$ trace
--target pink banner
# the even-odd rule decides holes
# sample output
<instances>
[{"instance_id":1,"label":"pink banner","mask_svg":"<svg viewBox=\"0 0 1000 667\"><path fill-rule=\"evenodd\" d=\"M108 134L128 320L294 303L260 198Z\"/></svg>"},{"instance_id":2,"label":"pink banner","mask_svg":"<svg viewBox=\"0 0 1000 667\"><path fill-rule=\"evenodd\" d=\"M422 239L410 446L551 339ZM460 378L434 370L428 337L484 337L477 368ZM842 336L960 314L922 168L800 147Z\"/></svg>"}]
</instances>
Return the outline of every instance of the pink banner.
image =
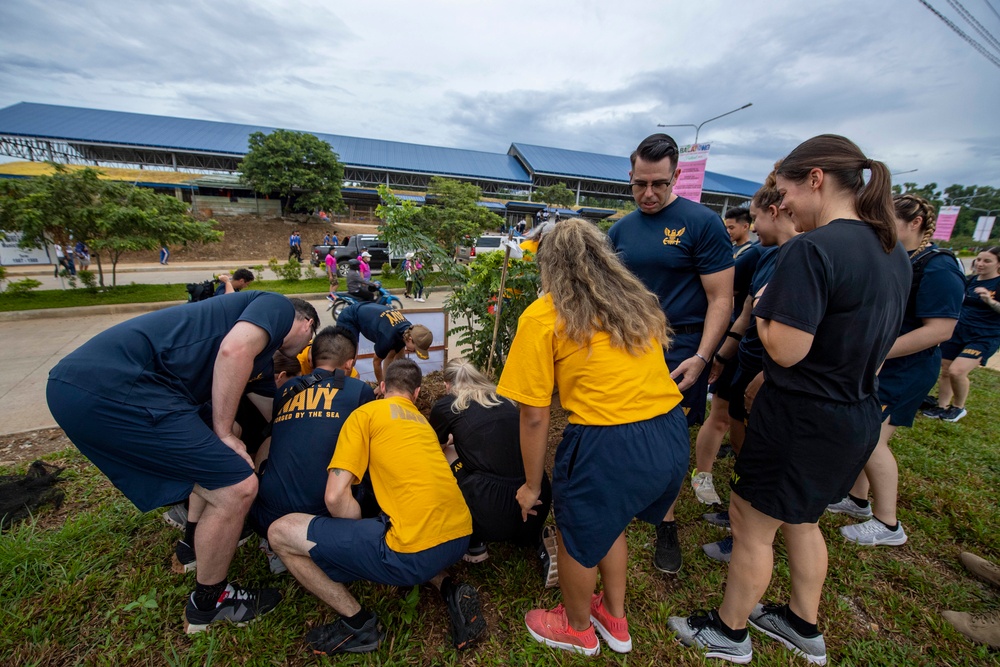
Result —
<instances>
[{"instance_id":1,"label":"pink banner","mask_svg":"<svg viewBox=\"0 0 1000 667\"><path fill-rule=\"evenodd\" d=\"M960 206L942 206L938 213L935 232L932 236L933 239L942 240L950 240L955 225L961 208Z\"/></svg>"},{"instance_id":2,"label":"pink banner","mask_svg":"<svg viewBox=\"0 0 1000 667\"><path fill-rule=\"evenodd\" d=\"M709 143L680 146L678 162L681 172L673 189L674 194L700 203L710 145Z\"/></svg>"}]
</instances>

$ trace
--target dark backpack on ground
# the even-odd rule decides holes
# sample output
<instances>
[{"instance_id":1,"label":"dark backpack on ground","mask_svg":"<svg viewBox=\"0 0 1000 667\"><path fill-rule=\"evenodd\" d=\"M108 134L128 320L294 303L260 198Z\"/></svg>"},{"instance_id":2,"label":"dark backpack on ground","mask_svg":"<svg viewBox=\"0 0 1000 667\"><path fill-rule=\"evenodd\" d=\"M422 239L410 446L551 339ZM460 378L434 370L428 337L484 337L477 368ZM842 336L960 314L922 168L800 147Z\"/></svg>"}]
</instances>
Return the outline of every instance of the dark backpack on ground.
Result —
<instances>
[{"instance_id":1,"label":"dark backpack on ground","mask_svg":"<svg viewBox=\"0 0 1000 667\"><path fill-rule=\"evenodd\" d=\"M16 523L28 517L43 506L49 504L58 509L64 498L64 492L55 486L63 469L36 459L24 475L8 475L0 476L0 530L6 530Z\"/></svg>"},{"instance_id":2,"label":"dark backpack on ground","mask_svg":"<svg viewBox=\"0 0 1000 667\"><path fill-rule=\"evenodd\" d=\"M190 283L185 286L189 296L187 301L191 302L198 302L213 297L216 289L216 281L212 280L208 280L201 283Z\"/></svg>"}]
</instances>

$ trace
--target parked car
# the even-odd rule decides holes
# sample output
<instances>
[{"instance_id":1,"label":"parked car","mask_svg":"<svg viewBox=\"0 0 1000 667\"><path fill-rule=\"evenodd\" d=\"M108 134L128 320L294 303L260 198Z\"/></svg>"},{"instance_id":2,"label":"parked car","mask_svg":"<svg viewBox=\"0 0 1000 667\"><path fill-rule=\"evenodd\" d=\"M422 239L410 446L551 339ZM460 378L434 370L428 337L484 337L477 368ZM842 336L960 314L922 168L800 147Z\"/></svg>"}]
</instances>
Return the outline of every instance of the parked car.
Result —
<instances>
[{"instance_id":1,"label":"parked car","mask_svg":"<svg viewBox=\"0 0 1000 667\"><path fill-rule=\"evenodd\" d=\"M373 270L381 269L384 263L391 261L387 243L379 239L378 235L362 234L357 234L350 237L347 245L332 246L328 245L314 245L312 249L311 258L312 265L318 267L324 265L326 256L333 251L338 267L338 274L343 277L347 275L347 261L356 258L363 252L367 251L372 255L370 265Z\"/></svg>"},{"instance_id":2,"label":"parked car","mask_svg":"<svg viewBox=\"0 0 1000 667\"><path fill-rule=\"evenodd\" d=\"M486 235L478 238L473 246L459 246L457 252L457 259L461 262L467 262L471 261L477 256L489 252L501 251L503 248L502 243L505 237L497 235Z\"/></svg>"}]
</instances>

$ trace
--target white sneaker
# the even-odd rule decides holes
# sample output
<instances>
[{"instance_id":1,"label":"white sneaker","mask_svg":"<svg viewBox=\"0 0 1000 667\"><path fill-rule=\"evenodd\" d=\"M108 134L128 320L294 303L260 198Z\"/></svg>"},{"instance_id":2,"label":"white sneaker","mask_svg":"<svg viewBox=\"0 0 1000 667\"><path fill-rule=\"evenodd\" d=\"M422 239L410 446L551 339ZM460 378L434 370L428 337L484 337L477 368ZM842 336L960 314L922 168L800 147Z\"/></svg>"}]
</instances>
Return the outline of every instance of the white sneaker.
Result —
<instances>
[{"instance_id":1,"label":"white sneaker","mask_svg":"<svg viewBox=\"0 0 1000 667\"><path fill-rule=\"evenodd\" d=\"M871 518L873 515L870 503L863 507L859 506L848 495L841 500L827 506L827 511L831 513L838 514L843 513L858 518L864 519Z\"/></svg>"},{"instance_id":2,"label":"white sneaker","mask_svg":"<svg viewBox=\"0 0 1000 667\"><path fill-rule=\"evenodd\" d=\"M846 540L860 545L869 546L885 545L890 546L900 546L906 543L908 538L904 531L901 522L895 531L891 530L879 520L873 518L863 523L844 526L839 529Z\"/></svg>"},{"instance_id":3,"label":"white sneaker","mask_svg":"<svg viewBox=\"0 0 1000 667\"><path fill-rule=\"evenodd\" d=\"M714 487L713 476L711 472L701 472L693 471L691 484L697 499L702 503L709 505L716 504L721 504L721 500Z\"/></svg>"},{"instance_id":4,"label":"white sneaker","mask_svg":"<svg viewBox=\"0 0 1000 667\"><path fill-rule=\"evenodd\" d=\"M418 302L422 303L426 301L424 298L416 298L415 301Z\"/></svg>"}]
</instances>

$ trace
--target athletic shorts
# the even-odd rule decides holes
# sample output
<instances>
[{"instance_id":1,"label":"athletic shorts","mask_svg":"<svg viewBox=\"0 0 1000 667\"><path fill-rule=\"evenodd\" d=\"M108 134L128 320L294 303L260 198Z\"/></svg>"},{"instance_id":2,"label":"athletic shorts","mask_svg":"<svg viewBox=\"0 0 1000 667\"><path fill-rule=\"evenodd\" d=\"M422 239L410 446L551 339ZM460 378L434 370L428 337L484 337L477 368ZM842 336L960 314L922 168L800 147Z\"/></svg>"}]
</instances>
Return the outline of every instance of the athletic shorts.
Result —
<instances>
[{"instance_id":1,"label":"athletic shorts","mask_svg":"<svg viewBox=\"0 0 1000 667\"><path fill-rule=\"evenodd\" d=\"M209 490L236 485L255 473L244 459L220 440L200 416L198 405L184 410L166 411L126 404L108 399L55 379L49 379L47 386L47 401L54 418L75 446L121 490L138 509L144 512L187 499L196 483Z\"/></svg>"},{"instance_id":2,"label":"athletic shorts","mask_svg":"<svg viewBox=\"0 0 1000 667\"><path fill-rule=\"evenodd\" d=\"M733 393L731 387L733 379L738 368L738 364L735 360L731 360L728 364L724 364L723 369L715 383L711 384L708 389L714 396L728 402L733 400Z\"/></svg>"},{"instance_id":3,"label":"athletic shorts","mask_svg":"<svg viewBox=\"0 0 1000 667\"><path fill-rule=\"evenodd\" d=\"M527 546L536 546L539 542L542 528L551 508L551 485L547 474L543 473L540 499L541 503L535 509L536 515L529 515L528 522L522 519L521 508L516 498L517 491L525 482L524 478L503 477L477 470L472 470L459 459L450 465L472 516L473 522L473 541L506 542Z\"/></svg>"},{"instance_id":4,"label":"athletic shorts","mask_svg":"<svg viewBox=\"0 0 1000 667\"><path fill-rule=\"evenodd\" d=\"M729 408L728 412L730 419L747 424L747 414L745 406L745 394L748 386L762 369L750 369L745 366L737 364L737 368L731 381L729 393L733 396L729 400Z\"/></svg>"},{"instance_id":5,"label":"athletic shorts","mask_svg":"<svg viewBox=\"0 0 1000 667\"><path fill-rule=\"evenodd\" d=\"M462 559L469 546L469 536L454 539L416 553L401 553L391 550L384 541L389 525L388 518L383 515L373 519L355 519L315 517L310 521L307 531L307 539L315 544L309 552L311 558L334 582L347 583L360 580L395 586L413 586L423 583Z\"/></svg>"},{"instance_id":6,"label":"athletic shorts","mask_svg":"<svg viewBox=\"0 0 1000 667\"><path fill-rule=\"evenodd\" d=\"M755 398L744 444L736 461L730 484L731 488L755 509L773 518L792 524L816 523L829 504L845 497L866 463L878 440L881 421L880 405L874 395L859 403L839 403L778 389L771 382L765 382Z\"/></svg>"},{"instance_id":7,"label":"athletic shorts","mask_svg":"<svg viewBox=\"0 0 1000 667\"><path fill-rule=\"evenodd\" d=\"M958 325L951 339L940 344L943 359L951 361L959 357L979 360L979 366L985 366L989 358L996 353L1000 344L1000 336L985 336L970 332Z\"/></svg>"},{"instance_id":8,"label":"athletic shorts","mask_svg":"<svg viewBox=\"0 0 1000 667\"><path fill-rule=\"evenodd\" d=\"M568 424L556 452L552 485L554 515L568 553L584 567L595 567L635 516L654 525L660 522L678 494L687 470L690 450L690 440L682 410L676 408L668 413L645 421L613 426L591 426Z\"/></svg>"},{"instance_id":9,"label":"athletic shorts","mask_svg":"<svg viewBox=\"0 0 1000 667\"><path fill-rule=\"evenodd\" d=\"M705 370L694 384L683 392L682 399L680 406L685 414L688 427L703 423L705 418L708 387L708 377L710 370L707 364ZM693 356L697 351L701 341L702 332L675 335L669 350L665 352L665 359L669 370L673 372L680 363Z\"/></svg>"},{"instance_id":10,"label":"athletic shorts","mask_svg":"<svg viewBox=\"0 0 1000 667\"><path fill-rule=\"evenodd\" d=\"M883 422L887 418L892 426L911 427L921 404L933 387L938 377L941 357L939 351L935 348L932 354L913 355L897 359L886 360L878 376L878 396L882 411Z\"/></svg>"}]
</instances>

